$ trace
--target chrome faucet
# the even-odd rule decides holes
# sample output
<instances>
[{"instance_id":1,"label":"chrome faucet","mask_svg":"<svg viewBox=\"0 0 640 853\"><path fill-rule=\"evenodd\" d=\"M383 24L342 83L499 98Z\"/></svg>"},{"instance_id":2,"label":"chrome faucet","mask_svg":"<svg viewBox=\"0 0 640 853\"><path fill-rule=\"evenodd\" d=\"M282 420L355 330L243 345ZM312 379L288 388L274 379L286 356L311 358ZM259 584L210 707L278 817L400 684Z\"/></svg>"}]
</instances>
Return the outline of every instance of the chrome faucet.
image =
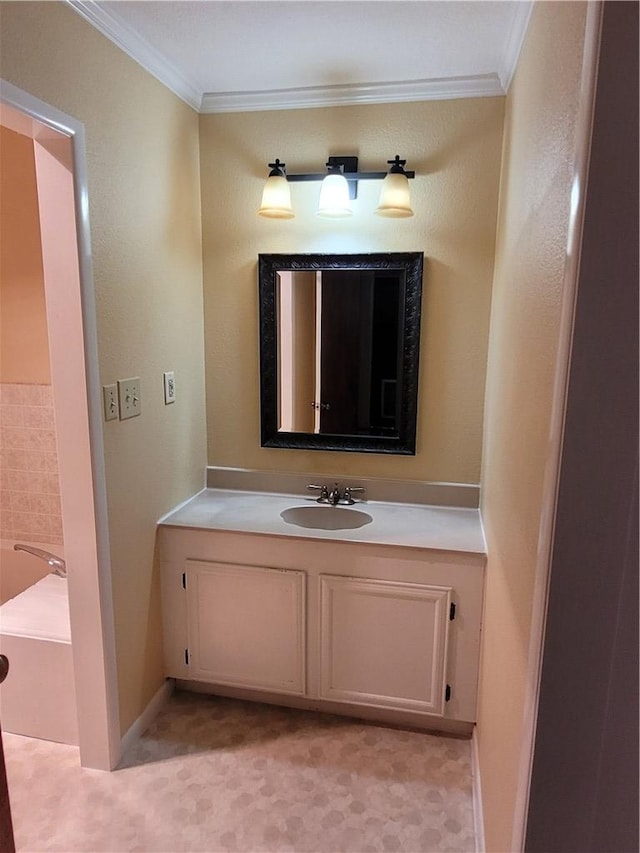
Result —
<instances>
[{"instance_id":1,"label":"chrome faucet","mask_svg":"<svg viewBox=\"0 0 640 853\"><path fill-rule=\"evenodd\" d=\"M328 497L328 501L331 505L336 506L339 502L341 498L340 491L338 484L339 483L335 483L334 488L329 491Z\"/></svg>"},{"instance_id":2,"label":"chrome faucet","mask_svg":"<svg viewBox=\"0 0 640 853\"><path fill-rule=\"evenodd\" d=\"M61 558L43 549L28 545L17 543L13 546L13 550L27 552L47 562L52 569L52 573L63 578L67 576L66 565L65 561Z\"/></svg>"},{"instance_id":3,"label":"chrome faucet","mask_svg":"<svg viewBox=\"0 0 640 853\"><path fill-rule=\"evenodd\" d=\"M363 492L366 490L361 487L345 486L342 494L338 482L336 482L331 490L326 485L319 485L311 484L306 487L310 490L316 490L320 491L320 495L317 499L317 503L326 503L333 506L339 505L352 505L356 502L351 495L355 492Z\"/></svg>"}]
</instances>

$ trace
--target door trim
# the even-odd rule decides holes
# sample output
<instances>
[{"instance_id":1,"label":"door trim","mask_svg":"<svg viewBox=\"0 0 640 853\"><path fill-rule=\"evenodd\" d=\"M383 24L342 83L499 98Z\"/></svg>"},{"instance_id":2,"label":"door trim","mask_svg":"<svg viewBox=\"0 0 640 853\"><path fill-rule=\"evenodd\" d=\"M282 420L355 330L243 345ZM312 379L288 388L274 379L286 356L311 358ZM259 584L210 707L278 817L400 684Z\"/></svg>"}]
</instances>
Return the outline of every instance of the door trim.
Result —
<instances>
[{"instance_id":1,"label":"door trim","mask_svg":"<svg viewBox=\"0 0 640 853\"><path fill-rule=\"evenodd\" d=\"M74 403L84 444L82 470L88 471L88 478L73 476L69 458L65 459L64 445L72 444L61 434L59 460L65 536L82 522L82 536L70 543L70 554L69 591L78 715L80 758L82 766L105 770L113 769L119 761L121 753L111 572L98 359L96 314L90 237L85 133L82 123L6 81L0 80L0 102L30 118L36 157L47 155L47 128L70 138L73 157L73 189L79 290L74 293L74 305L67 308L61 299L55 317L48 311L52 379L68 368L57 360L61 340L69 336L70 322L77 336L77 352L81 353L77 373L85 378L74 387ZM77 482L84 495L74 494L69 484ZM66 429L63 418L57 428ZM73 465L77 463L77 448Z\"/></svg>"},{"instance_id":2,"label":"door trim","mask_svg":"<svg viewBox=\"0 0 640 853\"><path fill-rule=\"evenodd\" d=\"M602 0L587 4L579 105L576 121L576 141L563 288L559 338L556 361L552 412L548 443L550 449L543 487L543 511L539 528L536 569L528 657L526 693L523 716L520 759L513 822L511 850L524 850L535 741L548 602L551 564L563 439L580 261L598 65L602 14Z\"/></svg>"}]
</instances>

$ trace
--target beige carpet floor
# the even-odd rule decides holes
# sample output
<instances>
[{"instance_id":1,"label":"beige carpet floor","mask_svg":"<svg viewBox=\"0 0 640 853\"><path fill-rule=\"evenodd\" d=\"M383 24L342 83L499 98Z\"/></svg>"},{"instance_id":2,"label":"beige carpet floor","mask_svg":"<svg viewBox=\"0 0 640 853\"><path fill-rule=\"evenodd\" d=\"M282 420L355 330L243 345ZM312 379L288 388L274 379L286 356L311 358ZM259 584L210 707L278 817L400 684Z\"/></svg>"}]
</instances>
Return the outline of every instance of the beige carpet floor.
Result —
<instances>
[{"instance_id":1,"label":"beige carpet floor","mask_svg":"<svg viewBox=\"0 0 640 853\"><path fill-rule=\"evenodd\" d=\"M147 851L293 851L363 853L370 851L404 851L408 853L474 850L469 742L364 723L350 719L182 692L176 693L145 735L125 756L118 770L108 773L80 768L77 748L8 734L3 735L16 840L18 851Z\"/></svg>"}]
</instances>

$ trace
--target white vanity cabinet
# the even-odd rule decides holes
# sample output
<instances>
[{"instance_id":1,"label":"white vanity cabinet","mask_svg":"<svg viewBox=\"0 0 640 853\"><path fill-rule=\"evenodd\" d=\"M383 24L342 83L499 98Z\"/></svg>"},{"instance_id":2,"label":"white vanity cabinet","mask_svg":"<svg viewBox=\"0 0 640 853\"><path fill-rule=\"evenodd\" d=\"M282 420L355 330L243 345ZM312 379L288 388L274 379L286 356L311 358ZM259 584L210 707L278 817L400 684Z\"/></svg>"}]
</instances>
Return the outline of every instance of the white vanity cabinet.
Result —
<instances>
[{"instance_id":1,"label":"white vanity cabinet","mask_svg":"<svg viewBox=\"0 0 640 853\"><path fill-rule=\"evenodd\" d=\"M468 734L475 720L484 566L484 554L191 528L161 524L159 536L166 676L177 678L184 687L298 707L320 709L378 720Z\"/></svg>"},{"instance_id":2,"label":"white vanity cabinet","mask_svg":"<svg viewBox=\"0 0 640 853\"><path fill-rule=\"evenodd\" d=\"M327 575L320 575L320 697L324 699L443 715L445 699L451 589L420 584Z\"/></svg>"},{"instance_id":3,"label":"white vanity cabinet","mask_svg":"<svg viewBox=\"0 0 640 853\"><path fill-rule=\"evenodd\" d=\"M192 678L198 681L304 695L305 689L305 598L304 594L305 576L302 572L187 560L185 564L184 582L187 604L187 646L185 652L185 662Z\"/></svg>"}]
</instances>

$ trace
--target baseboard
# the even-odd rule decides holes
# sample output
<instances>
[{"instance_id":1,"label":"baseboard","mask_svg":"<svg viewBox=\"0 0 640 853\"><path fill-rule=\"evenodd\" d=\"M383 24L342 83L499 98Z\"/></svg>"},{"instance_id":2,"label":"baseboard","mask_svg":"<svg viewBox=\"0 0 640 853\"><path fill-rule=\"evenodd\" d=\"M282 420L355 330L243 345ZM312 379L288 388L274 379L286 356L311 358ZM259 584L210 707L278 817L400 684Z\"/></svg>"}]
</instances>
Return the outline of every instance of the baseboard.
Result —
<instances>
[{"instance_id":1,"label":"baseboard","mask_svg":"<svg viewBox=\"0 0 640 853\"><path fill-rule=\"evenodd\" d=\"M479 754L477 736L477 730L475 727L471 739L471 760L472 782L472 792L473 814L474 832L476 844L475 849L477 853L485 853L486 849L485 841L482 799L481 777L479 761Z\"/></svg>"},{"instance_id":2,"label":"baseboard","mask_svg":"<svg viewBox=\"0 0 640 853\"><path fill-rule=\"evenodd\" d=\"M130 727L121 739L120 748L120 753L122 757L127 750L135 744L151 724L169 699L174 691L174 679L166 679L141 714Z\"/></svg>"},{"instance_id":3,"label":"baseboard","mask_svg":"<svg viewBox=\"0 0 640 853\"><path fill-rule=\"evenodd\" d=\"M212 684L190 680L176 679L175 683L176 689L211 695L322 713L334 714L381 725L425 732L439 736L470 739L473 723L447 719L409 711L402 711L389 708L379 708L344 702L338 702L298 695L286 694L225 685Z\"/></svg>"}]
</instances>

